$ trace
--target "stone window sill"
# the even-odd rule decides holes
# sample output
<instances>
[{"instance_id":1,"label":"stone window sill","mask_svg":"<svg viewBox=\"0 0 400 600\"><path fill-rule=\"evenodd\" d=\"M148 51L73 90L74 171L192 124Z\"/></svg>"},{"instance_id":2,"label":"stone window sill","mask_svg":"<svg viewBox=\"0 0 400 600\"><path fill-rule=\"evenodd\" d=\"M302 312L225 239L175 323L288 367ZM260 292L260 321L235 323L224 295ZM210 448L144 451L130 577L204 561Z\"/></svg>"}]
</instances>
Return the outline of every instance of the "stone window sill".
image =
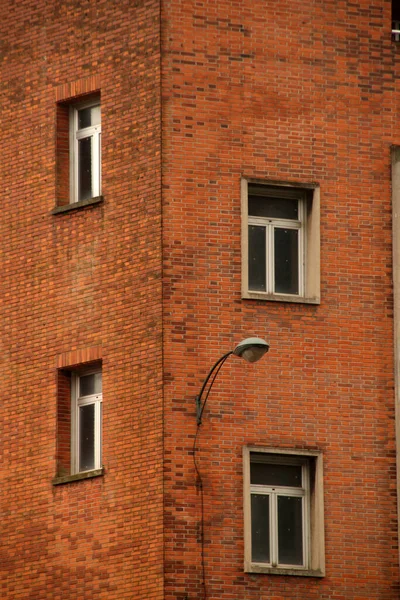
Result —
<instances>
[{"instance_id":1,"label":"stone window sill","mask_svg":"<svg viewBox=\"0 0 400 600\"><path fill-rule=\"evenodd\" d=\"M300 296L281 294L270 294L259 292L249 292L241 296L245 300L260 300L265 301L284 302L293 303L312 304L316 305L320 304L320 297L312 297Z\"/></svg>"},{"instance_id":2,"label":"stone window sill","mask_svg":"<svg viewBox=\"0 0 400 600\"><path fill-rule=\"evenodd\" d=\"M306 569L285 568L263 567L259 565L253 565L245 571L248 573L253 573L272 575L288 575L293 576L314 577L321 578L325 576L325 573L320 570Z\"/></svg>"},{"instance_id":3,"label":"stone window sill","mask_svg":"<svg viewBox=\"0 0 400 600\"><path fill-rule=\"evenodd\" d=\"M53 215L66 213L86 207L96 205L101 203L105 200L103 196L96 197L87 199L61 206L56 206L51 212Z\"/></svg>"},{"instance_id":4,"label":"stone window sill","mask_svg":"<svg viewBox=\"0 0 400 600\"><path fill-rule=\"evenodd\" d=\"M69 483L93 478L101 476L104 474L104 466L100 469L92 470L78 473L71 475L56 477L51 481L54 486L61 485Z\"/></svg>"}]
</instances>

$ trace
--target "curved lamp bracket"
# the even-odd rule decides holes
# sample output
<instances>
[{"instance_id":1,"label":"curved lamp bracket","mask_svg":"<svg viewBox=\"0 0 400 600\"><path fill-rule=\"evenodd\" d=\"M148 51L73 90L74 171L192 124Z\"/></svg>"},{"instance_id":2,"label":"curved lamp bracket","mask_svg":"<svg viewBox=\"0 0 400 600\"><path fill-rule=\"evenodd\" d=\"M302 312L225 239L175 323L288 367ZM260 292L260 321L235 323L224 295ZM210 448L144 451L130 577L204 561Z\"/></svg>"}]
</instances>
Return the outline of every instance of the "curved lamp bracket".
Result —
<instances>
[{"instance_id":1,"label":"curved lamp bracket","mask_svg":"<svg viewBox=\"0 0 400 600\"><path fill-rule=\"evenodd\" d=\"M220 369L229 356L233 354L234 355L242 358L251 363L256 362L269 350L269 344L260 338L253 337L251 338L247 338L239 343L233 350L228 352L218 359L209 372L201 388L200 392L196 397L196 411L197 425L200 426L202 422L202 416L211 388ZM203 402L202 399L207 385L212 376L212 379Z\"/></svg>"}]
</instances>

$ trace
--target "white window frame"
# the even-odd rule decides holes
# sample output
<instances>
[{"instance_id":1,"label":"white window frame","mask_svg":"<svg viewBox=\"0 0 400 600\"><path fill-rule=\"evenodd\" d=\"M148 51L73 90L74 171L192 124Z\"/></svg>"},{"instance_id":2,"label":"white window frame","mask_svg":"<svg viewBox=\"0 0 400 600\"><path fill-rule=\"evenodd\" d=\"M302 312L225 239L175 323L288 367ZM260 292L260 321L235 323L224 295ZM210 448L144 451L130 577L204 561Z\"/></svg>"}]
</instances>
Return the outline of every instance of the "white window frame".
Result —
<instances>
[{"instance_id":1,"label":"white window frame","mask_svg":"<svg viewBox=\"0 0 400 600\"><path fill-rule=\"evenodd\" d=\"M91 137L93 141L92 150L92 199L101 196L101 119L99 124L90 126L82 129L78 129L78 113L81 109L97 107L98 105L101 109L100 98L97 98L90 101L70 106L70 199L70 203L75 203L80 201L79 179L79 155L78 144L79 140L87 137Z\"/></svg>"},{"instance_id":2,"label":"white window frame","mask_svg":"<svg viewBox=\"0 0 400 600\"><path fill-rule=\"evenodd\" d=\"M253 225L265 228L266 236L266 246L265 250L266 258L266 294L276 294L275 287L275 254L274 249L275 229L291 229L299 231L298 240L298 262L297 266L298 278L298 286L299 290L297 296L304 296L304 258L305 238L304 233L306 221L305 196L300 199L297 194L291 199L297 200L299 220L289 219L281 219L248 215L248 226Z\"/></svg>"},{"instance_id":3,"label":"white window frame","mask_svg":"<svg viewBox=\"0 0 400 600\"><path fill-rule=\"evenodd\" d=\"M242 178L241 185L242 211L242 297L252 299L309 303L318 304L320 300L320 246L319 215L320 211L319 188L316 184L290 184L273 181L264 181ZM295 229L299 230L298 241L298 278L299 288L297 294L275 293L274 252L274 232L275 228ZM262 291L249 289L248 272L249 239L249 225L264 226L266 231L266 246L265 250L266 266L266 290ZM299 208L297 220L249 216L249 205L248 201L249 189L254 184L258 185L257 192L260 196L266 197L288 199L297 199Z\"/></svg>"},{"instance_id":4,"label":"white window frame","mask_svg":"<svg viewBox=\"0 0 400 600\"><path fill-rule=\"evenodd\" d=\"M325 575L324 539L322 454L316 451L296 450L284 450L273 448L245 447L243 451L244 467L244 515L245 571L255 573L298 575L320 577ZM279 564L278 557L277 500L279 496L298 496L303 498L302 509L303 539L303 565L295 565ZM270 563L253 562L251 532L252 528L251 503L251 495L256 493L270 496ZM300 465L302 470L302 487L270 486L251 484L250 479L250 471L251 459L255 462L264 462L268 464L293 465Z\"/></svg>"},{"instance_id":5,"label":"white window frame","mask_svg":"<svg viewBox=\"0 0 400 600\"><path fill-rule=\"evenodd\" d=\"M79 396L80 384L80 377L103 372L101 368L97 368L80 372L73 372L71 379L71 474L86 472L86 470L80 470L80 457L79 453L80 443L79 435L80 431L80 413L79 408L82 406L94 405L94 464L93 468L88 470L88 472L101 469L102 465L101 449L102 445L102 393L93 394L84 396Z\"/></svg>"}]
</instances>

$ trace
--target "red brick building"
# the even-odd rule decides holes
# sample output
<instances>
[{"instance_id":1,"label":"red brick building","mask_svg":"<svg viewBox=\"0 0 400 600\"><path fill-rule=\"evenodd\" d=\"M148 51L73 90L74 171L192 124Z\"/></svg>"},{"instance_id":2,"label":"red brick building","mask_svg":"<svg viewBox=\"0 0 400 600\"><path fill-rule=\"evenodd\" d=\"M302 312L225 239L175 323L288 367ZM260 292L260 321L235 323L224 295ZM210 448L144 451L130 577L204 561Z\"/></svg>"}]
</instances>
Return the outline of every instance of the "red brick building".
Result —
<instances>
[{"instance_id":1,"label":"red brick building","mask_svg":"<svg viewBox=\"0 0 400 600\"><path fill-rule=\"evenodd\" d=\"M3 0L0 20L1 268L1 386L0 501L1 508L0 597L5 600L394 600L399 597L398 484L397 463L400 313L400 122L400 14L395 0L273 2L253 0L211 2L71 0L64 2ZM242 340L255 335L268 341L271 350L255 366L230 356L218 374L197 427L195 399L213 364Z\"/></svg>"}]
</instances>

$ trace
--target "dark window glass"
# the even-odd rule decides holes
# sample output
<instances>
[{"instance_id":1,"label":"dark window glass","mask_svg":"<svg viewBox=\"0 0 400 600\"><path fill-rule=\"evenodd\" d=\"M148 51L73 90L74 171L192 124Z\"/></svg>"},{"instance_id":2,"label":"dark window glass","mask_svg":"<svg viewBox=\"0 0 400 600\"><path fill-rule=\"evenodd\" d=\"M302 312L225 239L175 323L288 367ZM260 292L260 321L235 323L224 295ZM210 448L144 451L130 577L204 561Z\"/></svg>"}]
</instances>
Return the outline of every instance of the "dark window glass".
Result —
<instances>
[{"instance_id":1,"label":"dark window glass","mask_svg":"<svg viewBox=\"0 0 400 600\"><path fill-rule=\"evenodd\" d=\"M79 200L84 200L92 197L92 137L88 137L78 140L78 174L79 196Z\"/></svg>"},{"instance_id":2,"label":"dark window glass","mask_svg":"<svg viewBox=\"0 0 400 600\"><path fill-rule=\"evenodd\" d=\"M78 110L78 129L80 130L90 126L96 125L100 124L101 116L100 109L100 105L96 106L88 107Z\"/></svg>"},{"instance_id":3,"label":"dark window glass","mask_svg":"<svg viewBox=\"0 0 400 600\"><path fill-rule=\"evenodd\" d=\"M94 394L101 393L102 389L102 373L93 373L95 374L84 375L79 377L80 387L80 391L79 396L86 396Z\"/></svg>"},{"instance_id":4,"label":"dark window glass","mask_svg":"<svg viewBox=\"0 0 400 600\"><path fill-rule=\"evenodd\" d=\"M303 530L302 507L303 498L299 497L278 496L278 560L279 564L290 565L303 565Z\"/></svg>"},{"instance_id":5,"label":"dark window glass","mask_svg":"<svg viewBox=\"0 0 400 600\"><path fill-rule=\"evenodd\" d=\"M400 21L400 4L398 0L392 0L392 20L396 21Z\"/></svg>"},{"instance_id":6,"label":"dark window glass","mask_svg":"<svg viewBox=\"0 0 400 600\"><path fill-rule=\"evenodd\" d=\"M86 127L88 127L92 125L92 109L90 106L89 108L85 108L78 111L78 129L82 129Z\"/></svg>"},{"instance_id":7,"label":"dark window glass","mask_svg":"<svg viewBox=\"0 0 400 600\"><path fill-rule=\"evenodd\" d=\"M266 232L265 227L255 226L249 225L249 240L248 263L248 272L249 282L248 280L249 289L255 291L266 291Z\"/></svg>"},{"instance_id":8,"label":"dark window glass","mask_svg":"<svg viewBox=\"0 0 400 600\"><path fill-rule=\"evenodd\" d=\"M257 216L271 218L287 219L298 220L298 200L288 199L272 198L254 195L250 194L248 199L249 211L249 216Z\"/></svg>"},{"instance_id":9,"label":"dark window glass","mask_svg":"<svg viewBox=\"0 0 400 600\"><path fill-rule=\"evenodd\" d=\"M79 471L84 471L94 469L95 462L94 449L94 438L95 404L91 404L79 407Z\"/></svg>"},{"instance_id":10,"label":"dark window glass","mask_svg":"<svg viewBox=\"0 0 400 600\"><path fill-rule=\"evenodd\" d=\"M274 228L274 258L275 280L275 293L297 294L299 293L298 238L299 231L295 229Z\"/></svg>"},{"instance_id":11,"label":"dark window glass","mask_svg":"<svg viewBox=\"0 0 400 600\"><path fill-rule=\"evenodd\" d=\"M270 499L268 495L251 494L251 517L252 561L257 562L270 563L270 526L269 528Z\"/></svg>"},{"instance_id":12,"label":"dark window glass","mask_svg":"<svg viewBox=\"0 0 400 600\"><path fill-rule=\"evenodd\" d=\"M301 465L288 465L269 463L255 462L251 462L250 467L250 474L251 484L273 486L302 487L302 470Z\"/></svg>"}]
</instances>

